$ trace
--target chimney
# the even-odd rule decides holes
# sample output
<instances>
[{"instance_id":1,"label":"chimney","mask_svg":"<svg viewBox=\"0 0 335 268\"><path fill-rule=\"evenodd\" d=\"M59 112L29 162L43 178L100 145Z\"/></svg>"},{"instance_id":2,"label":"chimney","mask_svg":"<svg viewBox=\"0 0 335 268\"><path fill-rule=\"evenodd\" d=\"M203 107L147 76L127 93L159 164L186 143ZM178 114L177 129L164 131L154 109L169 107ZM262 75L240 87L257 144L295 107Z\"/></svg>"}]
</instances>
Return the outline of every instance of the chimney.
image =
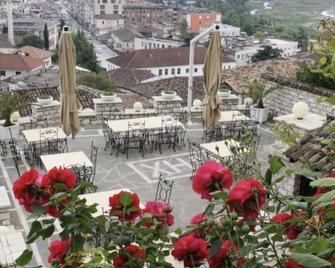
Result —
<instances>
[{"instance_id":1,"label":"chimney","mask_svg":"<svg viewBox=\"0 0 335 268\"><path fill-rule=\"evenodd\" d=\"M11 45L15 46L14 36L13 25L12 5L10 0L7 0L7 12L8 30L8 40Z\"/></svg>"}]
</instances>

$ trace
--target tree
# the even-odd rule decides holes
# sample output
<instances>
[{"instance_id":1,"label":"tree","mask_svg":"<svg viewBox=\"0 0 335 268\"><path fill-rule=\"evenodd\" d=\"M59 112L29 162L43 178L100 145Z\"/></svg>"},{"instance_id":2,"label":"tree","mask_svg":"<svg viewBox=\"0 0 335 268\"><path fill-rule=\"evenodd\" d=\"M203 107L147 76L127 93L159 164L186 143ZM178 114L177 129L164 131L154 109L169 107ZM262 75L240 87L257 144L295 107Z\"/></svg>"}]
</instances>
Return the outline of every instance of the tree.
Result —
<instances>
[{"instance_id":1,"label":"tree","mask_svg":"<svg viewBox=\"0 0 335 268\"><path fill-rule=\"evenodd\" d=\"M46 24L45 22L43 35L44 39L44 48L45 50L49 50L49 33L47 23Z\"/></svg>"},{"instance_id":2,"label":"tree","mask_svg":"<svg viewBox=\"0 0 335 268\"><path fill-rule=\"evenodd\" d=\"M274 48L270 46L263 46L263 49L259 50L258 51L252 58L252 62L257 62L266 60L276 58L281 56L281 50L276 48Z\"/></svg>"},{"instance_id":3,"label":"tree","mask_svg":"<svg viewBox=\"0 0 335 268\"><path fill-rule=\"evenodd\" d=\"M106 74L105 73L93 74L95 73L91 73L81 77L78 81L78 84L84 85L92 88L97 89L102 91L115 92L117 91L117 88L113 82L109 80Z\"/></svg>"},{"instance_id":4,"label":"tree","mask_svg":"<svg viewBox=\"0 0 335 268\"><path fill-rule=\"evenodd\" d=\"M31 35L24 37L22 42L22 46L31 46L42 49L44 48L44 41L39 37L34 35Z\"/></svg>"},{"instance_id":5,"label":"tree","mask_svg":"<svg viewBox=\"0 0 335 268\"><path fill-rule=\"evenodd\" d=\"M301 27L299 27L297 35L298 46L300 47L302 51L307 51L309 42L309 39L307 34L305 28Z\"/></svg>"},{"instance_id":6,"label":"tree","mask_svg":"<svg viewBox=\"0 0 335 268\"><path fill-rule=\"evenodd\" d=\"M193 38L195 35L189 32L189 29L188 24L186 19L185 19L181 22L179 30L180 32L180 38L185 42L186 46L189 46L190 42Z\"/></svg>"}]
</instances>

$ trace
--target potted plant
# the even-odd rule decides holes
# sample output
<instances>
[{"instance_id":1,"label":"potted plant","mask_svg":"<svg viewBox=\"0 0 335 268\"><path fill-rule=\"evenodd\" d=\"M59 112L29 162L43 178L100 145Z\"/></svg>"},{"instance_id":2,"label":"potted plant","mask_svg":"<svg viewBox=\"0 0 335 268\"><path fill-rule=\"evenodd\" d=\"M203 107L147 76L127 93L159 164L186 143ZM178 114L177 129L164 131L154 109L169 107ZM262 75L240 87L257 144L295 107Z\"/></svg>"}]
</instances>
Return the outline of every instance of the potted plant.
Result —
<instances>
[{"instance_id":1,"label":"potted plant","mask_svg":"<svg viewBox=\"0 0 335 268\"><path fill-rule=\"evenodd\" d=\"M164 89L161 93L162 97L166 99L173 99L177 94L174 90L170 89Z\"/></svg>"},{"instance_id":2,"label":"potted plant","mask_svg":"<svg viewBox=\"0 0 335 268\"><path fill-rule=\"evenodd\" d=\"M4 140L17 139L19 135L19 125L16 123L12 123L11 118L12 114L16 112L18 108L17 105L17 96L16 94L12 94L10 93L1 98L0 103L0 113L1 117L5 120L4 123L0 124L0 140Z\"/></svg>"},{"instance_id":3,"label":"potted plant","mask_svg":"<svg viewBox=\"0 0 335 268\"><path fill-rule=\"evenodd\" d=\"M53 97L48 95L42 95L38 97L37 96L37 101L39 105L48 105L53 101Z\"/></svg>"},{"instance_id":4,"label":"potted plant","mask_svg":"<svg viewBox=\"0 0 335 268\"><path fill-rule=\"evenodd\" d=\"M217 94L217 95L222 98L229 96L231 93L231 91L225 88L220 88Z\"/></svg>"},{"instance_id":5,"label":"potted plant","mask_svg":"<svg viewBox=\"0 0 335 268\"><path fill-rule=\"evenodd\" d=\"M249 94L252 99L254 104L250 108L250 115L251 119L260 123L263 123L267 121L268 115L268 109L265 107L263 99L264 97L274 90L278 88L276 87L267 87L264 81L252 81L254 82L249 83L248 87L249 89Z\"/></svg>"},{"instance_id":6,"label":"potted plant","mask_svg":"<svg viewBox=\"0 0 335 268\"><path fill-rule=\"evenodd\" d=\"M107 91L102 94L101 95L102 100L107 101L113 101L116 97L116 95L114 91Z\"/></svg>"}]
</instances>

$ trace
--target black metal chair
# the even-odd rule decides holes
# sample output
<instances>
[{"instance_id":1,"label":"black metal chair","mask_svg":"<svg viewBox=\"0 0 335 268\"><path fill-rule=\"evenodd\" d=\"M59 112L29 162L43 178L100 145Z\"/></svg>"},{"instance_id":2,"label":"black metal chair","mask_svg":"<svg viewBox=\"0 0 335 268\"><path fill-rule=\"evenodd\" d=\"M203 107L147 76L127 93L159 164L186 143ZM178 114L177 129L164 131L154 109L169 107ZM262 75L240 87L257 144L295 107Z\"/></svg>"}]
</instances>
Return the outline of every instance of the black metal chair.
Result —
<instances>
[{"instance_id":1,"label":"black metal chair","mask_svg":"<svg viewBox=\"0 0 335 268\"><path fill-rule=\"evenodd\" d=\"M111 147L112 145L112 134L110 129L108 125L108 118L102 116L101 119L102 125L102 129L105 140L105 145L104 150L106 151L108 147Z\"/></svg>"},{"instance_id":2,"label":"black metal chair","mask_svg":"<svg viewBox=\"0 0 335 268\"><path fill-rule=\"evenodd\" d=\"M199 144L196 143L189 140L188 139L189 147L189 155L190 161L192 168L192 174L191 179L195 173L199 168L201 165L205 163L207 159L206 154Z\"/></svg>"},{"instance_id":3,"label":"black metal chair","mask_svg":"<svg viewBox=\"0 0 335 268\"><path fill-rule=\"evenodd\" d=\"M77 183L85 182L92 183L93 185L94 176L93 178L94 168L95 167L91 166L89 167L85 165L84 165L77 164L66 167L64 167L70 170L76 175L77 179ZM88 187L90 188L86 188L80 192L80 194L84 194L91 193L96 191L96 188L94 187Z\"/></svg>"},{"instance_id":4,"label":"black metal chair","mask_svg":"<svg viewBox=\"0 0 335 268\"><path fill-rule=\"evenodd\" d=\"M183 109L178 117L178 121L183 124L183 126L179 126L177 127L178 137L178 142L179 142L181 146L185 147L186 146L185 141L186 134L187 132L189 119L189 115L186 109Z\"/></svg>"},{"instance_id":5,"label":"black metal chair","mask_svg":"<svg viewBox=\"0 0 335 268\"><path fill-rule=\"evenodd\" d=\"M92 141L91 144L90 159L93 165L93 166L91 181L93 183L95 178L96 172L97 159L98 151L98 146L95 145L94 141Z\"/></svg>"},{"instance_id":6,"label":"black metal chair","mask_svg":"<svg viewBox=\"0 0 335 268\"><path fill-rule=\"evenodd\" d=\"M161 201L168 204L170 201L174 181L163 178L162 174L160 174L156 190L155 198L155 202L160 201Z\"/></svg>"},{"instance_id":7,"label":"black metal chair","mask_svg":"<svg viewBox=\"0 0 335 268\"><path fill-rule=\"evenodd\" d=\"M16 143L13 141L10 145L10 149L14 163L18 176L22 176L21 175L19 167L20 163L22 159L21 158L20 150Z\"/></svg>"},{"instance_id":8,"label":"black metal chair","mask_svg":"<svg viewBox=\"0 0 335 268\"><path fill-rule=\"evenodd\" d=\"M128 159L129 155L129 149L138 149L140 154L144 157L146 138L147 136L145 128L145 122L128 122L128 130L125 134L124 139L124 151Z\"/></svg>"},{"instance_id":9,"label":"black metal chair","mask_svg":"<svg viewBox=\"0 0 335 268\"><path fill-rule=\"evenodd\" d=\"M175 152L176 148L181 149L181 147L179 141L179 127L176 120L174 118L170 117L163 117L161 123L161 127L158 131L159 133L159 142L158 140L160 153L161 153L161 146L165 144L170 148L172 147Z\"/></svg>"}]
</instances>

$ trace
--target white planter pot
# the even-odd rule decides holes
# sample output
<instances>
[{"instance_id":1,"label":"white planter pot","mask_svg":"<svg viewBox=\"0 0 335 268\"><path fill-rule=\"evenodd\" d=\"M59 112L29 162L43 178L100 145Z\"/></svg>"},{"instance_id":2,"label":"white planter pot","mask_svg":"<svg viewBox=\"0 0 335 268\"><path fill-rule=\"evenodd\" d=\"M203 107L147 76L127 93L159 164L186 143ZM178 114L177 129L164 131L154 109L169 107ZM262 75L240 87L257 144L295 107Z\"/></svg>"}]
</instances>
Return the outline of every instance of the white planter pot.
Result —
<instances>
[{"instance_id":1,"label":"white planter pot","mask_svg":"<svg viewBox=\"0 0 335 268\"><path fill-rule=\"evenodd\" d=\"M104 101L114 101L116 97L115 93L114 95L107 95L101 94L101 99Z\"/></svg>"},{"instance_id":2,"label":"white planter pot","mask_svg":"<svg viewBox=\"0 0 335 268\"><path fill-rule=\"evenodd\" d=\"M169 93L161 92L161 96L165 99L171 99L175 98L177 94L175 93L177 92Z\"/></svg>"},{"instance_id":3,"label":"white planter pot","mask_svg":"<svg viewBox=\"0 0 335 268\"><path fill-rule=\"evenodd\" d=\"M39 105L48 105L53 101L53 97L49 96L50 97L46 99L42 98L37 98L37 101Z\"/></svg>"},{"instance_id":4,"label":"white planter pot","mask_svg":"<svg viewBox=\"0 0 335 268\"><path fill-rule=\"evenodd\" d=\"M222 98L227 97L231 94L231 91L219 91L218 90L217 95Z\"/></svg>"},{"instance_id":5,"label":"white planter pot","mask_svg":"<svg viewBox=\"0 0 335 268\"><path fill-rule=\"evenodd\" d=\"M260 108L256 108L256 106L251 106L250 109L250 116L253 121L258 121L256 122L262 123L266 122L268 117L268 109L266 108L262 109Z\"/></svg>"},{"instance_id":6,"label":"white planter pot","mask_svg":"<svg viewBox=\"0 0 335 268\"><path fill-rule=\"evenodd\" d=\"M18 124L16 124L14 125L9 127L5 127L1 125L0 126L0 140L10 140L11 138L16 139L18 139L20 127Z\"/></svg>"}]
</instances>

